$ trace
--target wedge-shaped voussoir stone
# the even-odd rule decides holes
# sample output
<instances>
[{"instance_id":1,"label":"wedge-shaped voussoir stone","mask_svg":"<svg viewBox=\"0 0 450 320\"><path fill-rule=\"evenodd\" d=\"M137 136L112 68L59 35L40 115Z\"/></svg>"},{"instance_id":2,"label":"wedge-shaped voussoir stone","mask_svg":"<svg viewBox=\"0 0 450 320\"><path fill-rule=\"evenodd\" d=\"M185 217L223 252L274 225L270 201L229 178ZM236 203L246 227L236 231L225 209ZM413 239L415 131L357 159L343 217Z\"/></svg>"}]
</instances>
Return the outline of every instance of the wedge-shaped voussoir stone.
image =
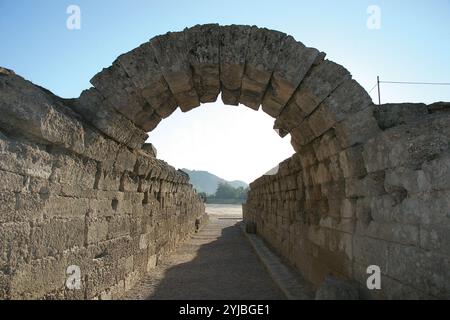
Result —
<instances>
[{"instance_id":1,"label":"wedge-shaped voussoir stone","mask_svg":"<svg viewBox=\"0 0 450 320\"><path fill-rule=\"evenodd\" d=\"M148 42L126 54L119 57L118 61L124 69L142 96L150 105L161 118L166 118L174 112L178 106L176 101L164 77L161 69L156 59L155 54L150 44Z\"/></svg>"},{"instance_id":2,"label":"wedge-shaped voussoir stone","mask_svg":"<svg viewBox=\"0 0 450 320\"><path fill-rule=\"evenodd\" d=\"M291 99L278 117L276 121L278 129L282 129L285 131L290 132L301 124L306 117L306 114L300 108L296 103L295 100Z\"/></svg>"},{"instance_id":3,"label":"wedge-shaped voussoir stone","mask_svg":"<svg viewBox=\"0 0 450 320\"><path fill-rule=\"evenodd\" d=\"M178 104L183 112L186 112L200 105L200 102L194 86L191 69L187 55L187 52L184 32L175 32L153 38L150 42L155 54L156 58L164 76Z\"/></svg>"},{"instance_id":4,"label":"wedge-shaped voussoir stone","mask_svg":"<svg viewBox=\"0 0 450 320\"><path fill-rule=\"evenodd\" d=\"M210 24L206 25L200 25L184 30L186 42L188 58L193 70L193 80L195 88L201 102L204 103L212 102L216 101L220 91L219 39L220 29L219 25L215 24Z\"/></svg>"},{"instance_id":5,"label":"wedge-shaped voussoir stone","mask_svg":"<svg viewBox=\"0 0 450 320\"><path fill-rule=\"evenodd\" d=\"M263 100L262 109L273 117L277 117L309 70L319 55L319 50L305 47L302 43L298 42L292 37L288 36L284 41L278 56L278 61L273 73L269 86Z\"/></svg>"},{"instance_id":6,"label":"wedge-shaped voussoir stone","mask_svg":"<svg viewBox=\"0 0 450 320\"><path fill-rule=\"evenodd\" d=\"M299 126L292 130L291 135L293 140L298 144L302 146L307 144L316 138L316 135L312 129L308 121L303 121Z\"/></svg>"},{"instance_id":7,"label":"wedge-shaped voussoir stone","mask_svg":"<svg viewBox=\"0 0 450 320\"><path fill-rule=\"evenodd\" d=\"M307 121L314 134L318 137L324 133L332 127L336 122L335 118L331 113L327 111L322 103L314 112L314 113L310 115L306 121Z\"/></svg>"},{"instance_id":8,"label":"wedge-shaped voussoir stone","mask_svg":"<svg viewBox=\"0 0 450 320\"><path fill-rule=\"evenodd\" d=\"M351 78L351 74L342 66L328 60L326 60L312 68L310 74L306 76L294 94L294 98L302 110L308 115L312 113L317 107L324 100L341 84L346 80Z\"/></svg>"},{"instance_id":9,"label":"wedge-shaped voussoir stone","mask_svg":"<svg viewBox=\"0 0 450 320\"><path fill-rule=\"evenodd\" d=\"M122 67L118 63L114 63L111 67L104 69L91 80L92 85L100 92L110 105L126 117L135 123L137 126L142 128L142 124L148 119L153 112L153 110L143 97L138 93L136 88Z\"/></svg>"},{"instance_id":10,"label":"wedge-shaped voussoir stone","mask_svg":"<svg viewBox=\"0 0 450 320\"><path fill-rule=\"evenodd\" d=\"M244 72L249 39L251 28L248 26L233 25L221 27L220 31L220 78L222 89L222 99L225 105L238 105L241 91L242 80Z\"/></svg>"},{"instance_id":11,"label":"wedge-shaped voussoir stone","mask_svg":"<svg viewBox=\"0 0 450 320\"><path fill-rule=\"evenodd\" d=\"M86 119L106 135L111 138L120 143L125 144L132 148L140 148L148 137L148 136L143 130L135 126L133 122L128 119L107 104L106 100L102 96L95 88L83 91L80 97L72 103L72 108Z\"/></svg>"},{"instance_id":12,"label":"wedge-shaped voussoir stone","mask_svg":"<svg viewBox=\"0 0 450 320\"><path fill-rule=\"evenodd\" d=\"M369 106L373 104L372 100L366 91L354 80L349 79L343 82L323 103L324 108L331 114L337 122L344 120L347 116L355 113L364 109Z\"/></svg>"},{"instance_id":13,"label":"wedge-shaped voussoir stone","mask_svg":"<svg viewBox=\"0 0 450 320\"><path fill-rule=\"evenodd\" d=\"M250 35L246 60L246 65L242 82L242 87L241 91L240 102L253 109L258 110L262 102L263 97L265 93L277 61L281 45L286 35L283 33L262 28L252 27Z\"/></svg>"},{"instance_id":14,"label":"wedge-shaped voussoir stone","mask_svg":"<svg viewBox=\"0 0 450 320\"><path fill-rule=\"evenodd\" d=\"M284 138L284 137L290 133L286 129L285 130L282 123L277 119L276 120L274 123L274 127L273 128L277 133L280 137Z\"/></svg>"},{"instance_id":15,"label":"wedge-shaped voussoir stone","mask_svg":"<svg viewBox=\"0 0 450 320\"><path fill-rule=\"evenodd\" d=\"M143 129L147 132L153 131L159 124L162 120L162 119L155 111L143 124Z\"/></svg>"}]
</instances>

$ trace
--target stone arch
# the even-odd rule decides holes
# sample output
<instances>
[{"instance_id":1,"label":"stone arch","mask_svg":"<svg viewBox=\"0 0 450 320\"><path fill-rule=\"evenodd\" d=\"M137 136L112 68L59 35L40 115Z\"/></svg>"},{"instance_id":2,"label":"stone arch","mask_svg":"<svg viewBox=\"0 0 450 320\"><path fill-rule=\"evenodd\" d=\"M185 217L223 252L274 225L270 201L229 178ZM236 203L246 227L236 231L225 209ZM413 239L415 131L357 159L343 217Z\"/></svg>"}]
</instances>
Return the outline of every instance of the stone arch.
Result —
<instances>
[{"instance_id":1,"label":"stone arch","mask_svg":"<svg viewBox=\"0 0 450 320\"><path fill-rule=\"evenodd\" d=\"M221 26L212 24L198 26L156 37L130 52L120 56L112 65L95 76L91 81L94 87L84 92L74 104L75 109L86 115L108 135L113 131L103 119L107 117L125 118L135 125L137 130L152 131L162 119L167 118L179 107L185 113L201 104L216 101L220 92L225 105L244 105L255 110L260 109L276 119L274 127L281 136L292 134L292 143L296 151L329 130L334 129L341 145L345 148L364 141L378 130L373 114L373 103L368 95L342 66L324 59L325 55L316 49L307 47L290 36L280 32L252 26ZM92 105L102 109L103 114L92 114ZM122 142L122 138L112 136Z\"/></svg>"},{"instance_id":2,"label":"stone arch","mask_svg":"<svg viewBox=\"0 0 450 320\"><path fill-rule=\"evenodd\" d=\"M204 207L185 174L156 158L154 152L144 143L152 130L179 107L184 112L216 100L219 94L226 105L243 105L256 110L260 108L275 119L274 127L282 137L290 133L295 155L280 164L277 174L262 177L252 183L248 201L244 206L245 220L288 261L318 287L330 274L342 280L350 280L367 297L384 298L429 297L448 298L450 273L448 204L450 197L448 174L449 162L450 113L448 103L383 105L375 107L367 93L342 66L325 59L325 54L306 46L283 33L253 26L221 26L211 23L156 37L119 58L91 80L93 87L85 91L76 99L62 99L0 67L0 157L0 176L9 183L0 189L0 232L4 246L0 248L0 298L61 297L70 298L119 297L142 277L156 262L159 255L167 252L204 222ZM87 280L82 291L74 294L64 287L65 268L68 263L82 266ZM370 264L380 265L384 284L381 291L370 292L365 288L366 268ZM420 270L406 270L405 265L414 265L421 262Z\"/></svg>"},{"instance_id":3,"label":"stone arch","mask_svg":"<svg viewBox=\"0 0 450 320\"><path fill-rule=\"evenodd\" d=\"M347 69L325 58L325 54L314 48L310 48L284 33L254 26L221 26L213 24L192 27L180 32L171 32L153 39L128 53L120 56L113 64L96 75L91 81L94 87L83 93L75 104L76 108L88 109L93 103L91 98L95 93L97 105L102 104L109 110L113 110L129 120L138 128L144 131L151 131L165 118L169 117L178 107L185 113L205 103L216 101L220 93L224 104L236 106L242 105L255 110L261 109L275 119L274 127L282 137L291 133L292 146L297 153L289 160L281 165L279 174L265 179L289 176L290 186L280 181L279 188L298 193L298 200L295 205L299 211L298 217L286 215L283 219L303 219L308 228L306 239L324 237L323 223L327 223L337 241L348 241L347 235L352 224L356 219L355 200L359 195L349 191L349 182L368 176L364 163L362 145L369 139L381 132L374 115L375 107L366 91L354 80ZM261 181L253 183L249 202L245 208L246 220L257 222L261 234L269 240L273 223L268 216L263 216L266 209L261 199L256 200L256 208L252 206L252 200L261 196L267 202L277 203L287 201L283 196L279 201L258 194L258 185ZM316 267L300 265L302 272L315 282L320 283L328 272L346 278L351 278L350 245L346 242L341 253L333 258L342 262L338 267ZM281 252L286 249L279 243L277 249ZM277 235L283 234L283 230L276 230ZM282 203L280 210L285 210Z\"/></svg>"}]
</instances>

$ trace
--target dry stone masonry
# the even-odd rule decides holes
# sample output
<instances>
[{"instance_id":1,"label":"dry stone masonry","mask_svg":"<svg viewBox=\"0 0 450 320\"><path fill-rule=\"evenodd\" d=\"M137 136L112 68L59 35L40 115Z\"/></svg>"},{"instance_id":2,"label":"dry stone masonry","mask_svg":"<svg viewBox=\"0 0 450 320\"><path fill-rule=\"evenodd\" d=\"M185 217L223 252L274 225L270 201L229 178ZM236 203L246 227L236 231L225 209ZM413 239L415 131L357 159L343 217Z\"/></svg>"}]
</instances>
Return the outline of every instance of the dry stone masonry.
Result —
<instances>
[{"instance_id":1,"label":"dry stone masonry","mask_svg":"<svg viewBox=\"0 0 450 320\"><path fill-rule=\"evenodd\" d=\"M0 159L0 299L70 299L119 298L156 265L159 257L170 252L205 222L204 205L189 183L188 176L155 158L155 150L151 145L143 144L147 135L130 121L106 105L106 101L95 89L91 89L76 101L65 101L34 85L5 69L0 69L0 111L1 109ZM81 273L81 287L77 290L69 290L66 283L70 276L67 272L70 266L78 266Z\"/></svg>"},{"instance_id":2,"label":"dry stone masonry","mask_svg":"<svg viewBox=\"0 0 450 320\"><path fill-rule=\"evenodd\" d=\"M245 221L287 261L318 287L332 277L357 289L361 298L450 298L450 104L400 104L375 106L366 92L344 67L325 59L325 54L308 47L283 33L253 26L222 26L210 24L158 36L119 58L91 80L93 87L85 91L76 99L62 99L5 69L0 70L0 299L46 298L87 299L120 298L156 264L160 256L168 253L205 222L204 206L190 184L188 176L157 159L154 147L145 143L147 134L179 107L184 113L216 99L220 92L224 104L246 106L256 110L260 108L275 119L274 127L281 136L290 134L296 154L281 164L277 174L262 177L251 184L248 202L244 206ZM379 266L382 273L382 290L367 290L367 268L370 264ZM81 290L72 290L67 286L68 266L79 266L81 273Z\"/></svg>"}]
</instances>

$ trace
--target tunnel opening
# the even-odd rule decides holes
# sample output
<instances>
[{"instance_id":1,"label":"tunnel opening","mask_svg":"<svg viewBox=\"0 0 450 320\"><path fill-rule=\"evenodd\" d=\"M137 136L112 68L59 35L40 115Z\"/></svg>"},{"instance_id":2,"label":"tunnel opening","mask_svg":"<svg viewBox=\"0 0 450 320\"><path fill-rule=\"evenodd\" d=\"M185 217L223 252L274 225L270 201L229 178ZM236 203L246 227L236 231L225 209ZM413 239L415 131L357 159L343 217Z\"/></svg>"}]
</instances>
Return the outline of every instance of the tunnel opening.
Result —
<instances>
[{"instance_id":1,"label":"tunnel opening","mask_svg":"<svg viewBox=\"0 0 450 320\"><path fill-rule=\"evenodd\" d=\"M0 131L0 173L7 184L0 190L2 214L0 222L2 240L8 253L0 256L0 288L0 296L7 298L43 298L57 295L67 298L121 297L155 266L160 256L168 254L207 220L203 202L193 189L186 174L157 158L154 149L144 145L150 133L179 107L184 113L217 99L220 93L224 104L262 110L273 118L280 137L290 134L294 155L281 163L274 174L262 176L251 183L247 202L243 206L244 220L256 226L256 232L317 287L331 274L343 281L353 281L363 296L375 298L415 297L449 297L449 260L448 251L448 204L449 122L448 103L408 108L401 104L375 106L369 96L344 67L325 59L326 55L281 32L250 26L221 26L212 23L156 37L121 57L91 80L93 87L83 92L78 99L62 99L25 80L11 71L0 67ZM81 291L72 291L64 286L67 264L81 266L85 280ZM380 291L370 291L365 286L367 270L372 265L379 266L385 286ZM405 270L404 265L415 265L418 260L424 263L418 270ZM93 261L104 251L112 253L103 261ZM48 197L38 197L42 190L48 190Z\"/></svg>"}]
</instances>

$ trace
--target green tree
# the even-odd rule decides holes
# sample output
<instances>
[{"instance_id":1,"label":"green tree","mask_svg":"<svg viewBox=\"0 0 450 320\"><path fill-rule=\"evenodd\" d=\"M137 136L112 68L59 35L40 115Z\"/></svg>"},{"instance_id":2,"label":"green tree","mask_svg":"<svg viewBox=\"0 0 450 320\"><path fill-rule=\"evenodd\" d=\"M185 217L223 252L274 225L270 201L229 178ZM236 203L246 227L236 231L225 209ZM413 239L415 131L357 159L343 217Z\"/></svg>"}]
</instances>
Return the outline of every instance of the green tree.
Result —
<instances>
[{"instance_id":1,"label":"green tree","mask_svg":"<svg viewBox=\"0 0 450 320\"><path fill-rule=\"evenodd\" d=\"M215 198L222 199L236 199L237 193L235 188L234 188L230 185L226 183L219 183L215 194Z\"/></svg>"}]
</instances>

